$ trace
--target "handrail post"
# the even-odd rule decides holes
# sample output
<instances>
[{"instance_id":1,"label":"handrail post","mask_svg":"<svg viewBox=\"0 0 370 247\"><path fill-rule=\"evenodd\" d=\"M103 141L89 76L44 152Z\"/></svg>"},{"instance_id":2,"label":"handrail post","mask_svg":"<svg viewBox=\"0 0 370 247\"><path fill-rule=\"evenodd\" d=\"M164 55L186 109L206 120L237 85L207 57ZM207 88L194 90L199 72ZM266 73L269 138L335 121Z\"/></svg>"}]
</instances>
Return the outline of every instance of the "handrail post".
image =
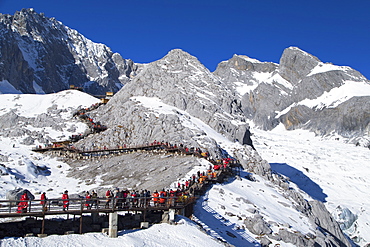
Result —
<instances>
[{"instance_id":1,"label":"handrail post","mask_svg":"<svg viewBox=\"0 0 370 247\"><path fill-rule=\"evenodd\" d=\"M44 234L45 224L45 211L43 214L42 226L41 230L41 234Z\"/></svg>"},{"instance_id":2,"label":"handrail post","mask_svg":"<svg viewBox=\"0 0 370 247\"><path fill-rule=\"evenodd\" d=\"M9 213L11 213L11 204L13 203L9 202Z\"/></svg>"},{"instance_id":3,"label":"handrail post","mask_svg":"<svg viewBox=\"0 0 370 247\"><path fill-rule=\"evenodd\" d=\"M31 212L31 205L32 201L30 200L28 200L28 212Z\"/></svg>"},{"instance_id":4,"label":"handrail post","mask_svg":"<svg viewBox=\"0 0 370 247\"><path fill-rule=\"evenodd\" d=\"M116 199L113 195L112 200L112 212L115 211L116 205Z\"/></svg>"}]
</instances>

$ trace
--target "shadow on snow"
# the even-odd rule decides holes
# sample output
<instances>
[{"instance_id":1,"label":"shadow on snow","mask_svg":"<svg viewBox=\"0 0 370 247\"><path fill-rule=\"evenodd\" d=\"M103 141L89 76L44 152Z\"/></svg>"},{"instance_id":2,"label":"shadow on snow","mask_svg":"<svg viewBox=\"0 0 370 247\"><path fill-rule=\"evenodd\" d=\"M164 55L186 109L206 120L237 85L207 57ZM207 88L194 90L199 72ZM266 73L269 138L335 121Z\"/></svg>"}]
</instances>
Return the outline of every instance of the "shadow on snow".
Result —
<instances>
[{"instance_id":1,"label":"shadow on snow","mask_svg":"<svg viewBox=\"0 0 370 247\"><path fill-rule=\"evenodd\" d=\"M194 207L194 216L193 220L199 224L209 235L223 242L226 242L235 246L259 247L261 245L243 229L239 229L235 223L233 223L226 219L212 208L208 206L208 191L205 196L198 199Z\"/></svg>"},{"instance_id":2,"label":"shadow on snow","mask_svg":"<svg viewBox=\"0 0 370 247\"><path fill-rule=\"evenodd\" d=\"M326 202L326 197L328 196L324 193L322 188L308 177L302 172L293 167L292 167L285 163L270 163L271 169L285 176L289 177L290 181L296 184L301 190L305 192L313 198L322 202Z\"/></svg>"}]
</instances>

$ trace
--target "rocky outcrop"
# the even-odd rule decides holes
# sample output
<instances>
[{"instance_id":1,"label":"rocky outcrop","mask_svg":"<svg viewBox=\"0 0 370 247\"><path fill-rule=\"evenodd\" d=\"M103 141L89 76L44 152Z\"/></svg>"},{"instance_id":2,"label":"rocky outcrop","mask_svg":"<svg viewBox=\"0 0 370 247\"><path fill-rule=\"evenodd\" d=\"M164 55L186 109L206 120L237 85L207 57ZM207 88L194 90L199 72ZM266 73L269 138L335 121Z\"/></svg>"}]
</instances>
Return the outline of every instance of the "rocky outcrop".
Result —
<instances>
[{"instance_id":1,"label":"rocky outcrop","mask_svg":"<svg viewBox=\"0 0 370 247\"><path fill-rule=\"evenodd\" d=\"M320 135L338 134L355 141L367 135L369 120L368 93L370 89L370 82L357 71L345 66L337 66L327 63L323 63L316 57L295 47L285 49L280 60L280 64L262 62L243 56L235 56L229 60L219 64L214 74L220 77L222 81L230 83L229 87L235 90L239 96L244 115L258 126L266 130L271 130L282 122L287 129L305 128L311 130ZM353 83L352 88L360 87L357 97L344 88ZM333 96L331 102L325 102L324 94Z\"/></svg>"},{"instance_id":2,"label":"rocky outcrop","mask_svg":"<svg viewBox=\"0 0 370 247\"><path fill-rule=\"evenodd\" d=\"M18 116L14 111L9 111L9 112L1 116L0 117L0 128L3 129L10 128L14 126L14 123L19 123L17 122L26 120L26 118Z\"/></svg>"},{"instance_id":3,"label":"rocky outcrop","mask_svg":"<svg viewBox=\"0 0 370 247\"><path fill-rule=\"evenodd\" d=\"M106 46L102 44L97 44L87 39L76 31L65 26L53 18L49 18L37 13L32 9L23 9L12 15L0 14L0 81L7 81L14 89L23 93L47 93L60 91L68 88L72 85L83 88L87 92L94 94L103 94L107 91L117 91L130 80L130 74L135 70L135 66L131 60L125 60L118 53L114 53Z\"/></svg>"},{"instance_id":4,"label":"rocky outcrop","mask_svg":"<svg viewBox=\"0 0 370 247\"><path fill-rule=\"evenodd\" d=\"M170 141L176 143L183 143L189 146L208 148L215 155L219 157L220 153L217 143L206 133L206 129L212 129L233 141L251 145L249 127L242 112L240 101L236 100L232 91L226 87L201 64L196 58L181 50L172 50L165 57L144 67L140 73L108 102L106 106L101 107L96 111L92 113L97 120L103 122L108 126L108 130L101 134L99 138L101 143L108 143L113 141L117 143L143 143L158 140ZM82 145L92 145L87 138Z\"/></svg>"},{"instance_id":5,"label":"rocky outcrop","mask_svg":"<svg viewBox=\"0 0 370 247\"><path fill-rule=\"evenodd\" d=\"M16 188L16 189L8 191L6 195L6 199L9 200L20 200L21 196L25 193L27 193L29 200L34 200L35 198L35 197L29 190L21 188ZM12 204L15 205L16 205L16 203Z\"/></svg>"},{"instance_id":6,"label":"rocky outcrop","mask_svg":"<svg viewBox=\"0 0 370 247\"><path fill-rule=\"evenodd\" d=\"M259 62L258 60L252 59L246 56L242 55L234 55L230 60L219 63L214 73L217 77L218 75L222 81L226 83L231 82L240 82L244 84L249 86L253 86L259 83L259 79L255 75L267 73L272 73L276 72L278 65L274 63L268 62Z\"/></svg>"},{"instance_id":7,"label":"rocky outcrop","mask_svg":"<svg viewBox=\"0 0 370 247\"><path fill-rule=\"evenodd\" d=\"M288 130L300 128L308 129L313 131L319 135L327 135L331 133L336 132L342 136L350 139L357 140L364 134L368 133L370 126L370 102L370 96L364 96L362 97L353 97L333 108L326 108L319 110L312 109L306 106L299 105L291 108L291 110L279 118L280 122L282 122ZM334 118L337 121L333 121Z\"/></svg>"},{"instance_id":8,"label":"rocky outcrop","mask_svg":"<svg viewBox=\"0 0 370 247\"><path fill-rule=\"evenodd\" d=\"M268 223L263 220L263 216L257 214L252 217L247 217L244 221L245 226L247 227L250 232L256 235L266 235L271 233L272 231Z\"/></svg>"},{"instance_id":9,"label":"rocky outcrop","mask_svg":"<svg viewBox=\"0 0 370 247\"><path fill-rule=\"evenodd\" d=\"M316 57L309 54L295 47L287 48L283 53L279 63L279 74L286 80L290 82L294 85L298 84L303 79L320 63L320 60Z\"/></svg>"}]
</instances>

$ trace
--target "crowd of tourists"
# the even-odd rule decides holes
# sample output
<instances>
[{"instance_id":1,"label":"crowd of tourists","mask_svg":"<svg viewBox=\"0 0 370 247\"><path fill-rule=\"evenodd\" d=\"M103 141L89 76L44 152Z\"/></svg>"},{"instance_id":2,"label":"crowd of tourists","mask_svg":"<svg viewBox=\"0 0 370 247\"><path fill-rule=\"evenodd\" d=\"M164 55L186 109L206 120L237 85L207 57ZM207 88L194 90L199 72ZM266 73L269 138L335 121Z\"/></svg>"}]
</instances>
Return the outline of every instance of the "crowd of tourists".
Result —
<instances>
[{"instance_id":1,"label":"crowd of tourists","mask_svg":"<svg viewBox=\"0 0 370 247\"><path fill-rule=\"evenodd\" d=\"M206 182L217 179L217 176L220 171L230 169L230 164L232 164L236 161L230 158L225 158L216 162L205 171L199 171L183 182L176 182L172 188L168 189L156 190L152 193L148 189L136 190L122 189L116 188L112 190L110 189L106 190L104 195L99 196L96 190L91 191L93 192L86 191L84 198L77 198L78 201L83 203L83 209L114 208L120 209L131 208L163 207L176 206L185 203L189 198L194 196L195 190L199 189ZM17 210L18 213L23 213L27 212L28 204L30 200L26 192L20 198ZM69 209L70 203L77 199L70 199L67 189L62 195L60 202L63 210L65 211ZM46 197L46 193L42 192L40 199L40 203L43 210L47 210L49 200Z\"/></svg>"}]
</instances>

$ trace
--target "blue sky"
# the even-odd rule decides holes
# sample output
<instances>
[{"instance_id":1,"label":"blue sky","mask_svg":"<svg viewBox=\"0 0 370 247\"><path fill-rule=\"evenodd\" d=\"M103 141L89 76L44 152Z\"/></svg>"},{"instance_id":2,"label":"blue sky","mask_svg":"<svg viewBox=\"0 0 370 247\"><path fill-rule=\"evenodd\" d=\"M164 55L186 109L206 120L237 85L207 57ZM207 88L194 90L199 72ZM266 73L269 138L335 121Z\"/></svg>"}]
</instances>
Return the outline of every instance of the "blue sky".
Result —
<instances>
[{"instance_id":1,"label":"blue sky","mask_svg":"<svg viewBox=\"0 0 370 247\"><path fill-rule=\"evenodd\" d=\"M159 59L166 55L171 49L180 48L195 56L212 72L220 62L229 59L235 54L246 55L261 61L278 62L284 49L290 46L296 46L317 57L324 62L331 62L337 65L347 65L359 71L370 80L370 0L320 0L301 1L283 0L279 1L273 0L196 0L179 1L175 0L65 0L61 1L47 0L0 0L0 13L11 14L18 10L31 7L48 17L53 17L79 32L93 41L106 44L115 52L119 52L125 58L129 58L138 63L148 63Z\"/></svg>"}]
</instances>

